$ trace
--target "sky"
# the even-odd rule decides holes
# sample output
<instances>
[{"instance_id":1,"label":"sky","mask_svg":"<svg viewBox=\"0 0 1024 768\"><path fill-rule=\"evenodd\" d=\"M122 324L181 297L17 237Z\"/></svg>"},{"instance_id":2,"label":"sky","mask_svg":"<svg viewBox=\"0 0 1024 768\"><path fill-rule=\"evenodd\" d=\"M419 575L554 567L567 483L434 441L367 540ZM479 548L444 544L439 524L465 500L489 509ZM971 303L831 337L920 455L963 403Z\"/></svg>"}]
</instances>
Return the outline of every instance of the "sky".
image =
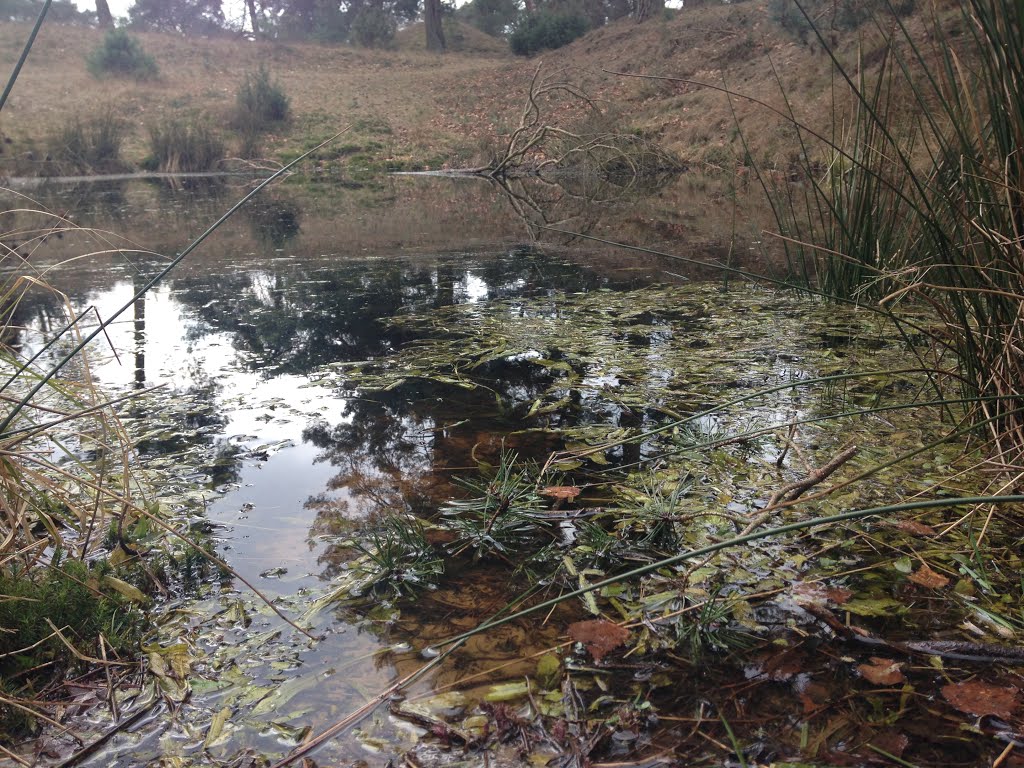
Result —
<instances>
[{"instance_id":1,"label":"sky","mask_svg":"<svg viewBox=\"0 0 1024 768\"><path fill-rule=\"evenodd\" d=\"M244 8L244 0L225 0L223 6L225 17L229 20L241 18ZM112 14L116 18L127 18L128 10L135 0L107 0ZM74 0L77 7L83 11L95 11L95 0Z\"/></svg>"}]
</instances>

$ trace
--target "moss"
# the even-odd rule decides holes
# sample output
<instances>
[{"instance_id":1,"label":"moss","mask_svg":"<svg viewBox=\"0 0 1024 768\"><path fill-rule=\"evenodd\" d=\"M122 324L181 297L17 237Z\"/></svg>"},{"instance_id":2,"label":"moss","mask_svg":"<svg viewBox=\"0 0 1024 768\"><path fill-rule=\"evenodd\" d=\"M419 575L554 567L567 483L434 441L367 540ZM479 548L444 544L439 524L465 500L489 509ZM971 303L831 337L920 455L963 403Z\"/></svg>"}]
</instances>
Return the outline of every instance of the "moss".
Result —
<instances>
[{"instance_id":1,"label":"moss","mask_svg":"<svg viewBox=\"0 0 1024 768\"><path fill-rule=\"evenodd\" d=\"M83 665L54 632L50 624L60 629L65 639L85 656L100 657L99 636L103 634L108 654L131 655L138 646L143 627L144 615L118 594L99 588L100 579L113 571L105 561L89 565L79 561L68 561L50 567L27 572L6 568L0 572L0 682L4 694L25 698L36 698L44 695L49 687ZM0 732L5 740L29 729L32 724L22 711L0 705Z\"/></svg>"}]
</instances>

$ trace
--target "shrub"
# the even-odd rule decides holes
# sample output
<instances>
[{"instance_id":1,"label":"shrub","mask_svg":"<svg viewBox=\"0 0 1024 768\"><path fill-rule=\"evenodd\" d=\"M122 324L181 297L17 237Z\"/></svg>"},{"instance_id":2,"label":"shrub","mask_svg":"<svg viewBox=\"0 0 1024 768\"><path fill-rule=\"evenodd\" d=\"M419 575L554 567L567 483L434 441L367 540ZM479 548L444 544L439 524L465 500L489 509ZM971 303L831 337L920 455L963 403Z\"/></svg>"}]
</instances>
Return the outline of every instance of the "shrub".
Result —
<instances>
[{"instance_id":1,"label":"shrub","mask_svg":"<svg viewBox=\"0 0 1024 768\"><path fill-rule=\"evenodd\" d=\"M223 143L210 126L200 121L169 120L160 125L150 128L151 166L163 172L200 172L214 169L225 153Z\"/></svg>"},{"instance_id":2,"label":"shrub","mask_svg":"<svg viewBox=\"0 0 1024 768\"><path fill-rule=\"evenodd\" d=\"M131 76L139 80L146 80L154 78L159 74L155 60L143 51L140 42L122 29L115 29L107 32L103 42L89 56L87 62L89 71L98 78L108 74Z\"/></svg>"},{"instance_id":3,"label":"shrub","mask_svg":"<svg viewBox=\"0 0 1024 768\"><path fill-rule=\"evenodd\" d=\"M85 120L75 117L66 122L58 134L51 139L51 153L58 163L69 165L77 170L115 170L121 167L120 156L121 145L128 128L128 123L111 109L109 109Z\"/></svg>"},{"instance_id":4,"label":"shrub","mask_svg":"<svg viewBox=\"0 0 1024 768\"><path fill-rule=\"evenodd\" d=\"M587 21L580 15L575 13L569 14L561 14L541 11L528 16L518 24L510 37L510 45L514 54L525 56L529 56L542 50L559 48L582 36L587 30Z\"/></svg>"},{"instance_id":5,"label":"shrub","mask_svg":"<svg viewBox=\"0 0 1024 768\"><path fill-rule=\"evenodd\" d=\"M261 64L257 70L246 75L236 94L236 105L233 124L246 135L251 136L266 130L273 125L286 121L290 115L290 107L289 100L277 82L272 82L268 70Z\"/></svg>"}]
</instances>

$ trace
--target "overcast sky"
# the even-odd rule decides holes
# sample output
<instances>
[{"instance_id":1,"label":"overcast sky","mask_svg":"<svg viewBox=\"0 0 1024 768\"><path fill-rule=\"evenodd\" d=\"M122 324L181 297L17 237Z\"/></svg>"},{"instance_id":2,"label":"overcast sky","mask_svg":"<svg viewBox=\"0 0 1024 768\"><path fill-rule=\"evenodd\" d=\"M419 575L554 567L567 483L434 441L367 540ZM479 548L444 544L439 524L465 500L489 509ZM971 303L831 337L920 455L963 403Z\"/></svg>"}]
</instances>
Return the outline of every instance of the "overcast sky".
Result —
<instances>
[{"instance_id":1,"label":"overcast sky","mask_svg":"<svg viewBox=\"0 0 1024 768\"><path fill-rule=\"evenodd\" d=\"M223 7L225 17L230 21L240 19L244 9L244 0L224 0ZM115 18L127 17L129 7L134 4L134 0L108 0L111 12ZM73 0L80 10L95 11L95 0Z\"/></svg>"}]
</instances>

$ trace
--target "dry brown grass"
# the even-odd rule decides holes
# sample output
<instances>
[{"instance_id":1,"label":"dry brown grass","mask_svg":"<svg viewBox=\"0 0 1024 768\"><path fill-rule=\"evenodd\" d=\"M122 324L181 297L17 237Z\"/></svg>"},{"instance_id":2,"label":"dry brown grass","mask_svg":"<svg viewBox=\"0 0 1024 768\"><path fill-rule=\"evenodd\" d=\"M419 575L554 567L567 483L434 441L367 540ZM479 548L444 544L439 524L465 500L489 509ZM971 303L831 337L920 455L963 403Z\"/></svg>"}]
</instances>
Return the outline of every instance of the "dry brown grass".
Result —
<instances>
[{"instance_id":1,"label":"dry brown grass","mask_svg":"<svg viewBox=\"0 0 1024 768\"><path fill-rule=\"evenodd\" d=\"M290 127L264 141L263 151L268 157L292 155L350 123L357 125L349 140L366 145L380 159L429 165L472 166L511 128L537 62L502 54L500 45L470 28L462 27L464 51L439 56L423 52L418 26L398 34L396 51L375 51L307 43L248 42L240 39L189 39L152 34L139 34L145 50L156 58L162 75L155 83L93 78L85 69L85 57L102 38L98 30L45 26L4 114L0 128L15 144L3 145L6 168L15 167L10 158L45 149L43 138L65 119L113 104L136 128L123 149L126 159L137 162L146 154L146 127L166 116L200 112L225 125L240 81L262 61L284 88L296 117ZM625 122L687 159L731 166L745 158L736 119L748 139L753 160L786 169L798 151L791 126L742 98L731 103L722 93L692 84L621 77L608 71L677 77L731 88L784 108L776 71L802 123L825 130L832 122L831 64L819 46L801 43L770 20L765 1L757 1L686 9L671 20L656 19L639 26L627 18L591 33L566 48L544 54L545 68L577 83ZM28 29L10 23L0 28L0 63L12 63ZM853 61L861 44L867 57L873 52L871 34L850 33L838 42L840 57ZM228 139L232 152L239 142Z\"/></svg>"}]
</instances>

